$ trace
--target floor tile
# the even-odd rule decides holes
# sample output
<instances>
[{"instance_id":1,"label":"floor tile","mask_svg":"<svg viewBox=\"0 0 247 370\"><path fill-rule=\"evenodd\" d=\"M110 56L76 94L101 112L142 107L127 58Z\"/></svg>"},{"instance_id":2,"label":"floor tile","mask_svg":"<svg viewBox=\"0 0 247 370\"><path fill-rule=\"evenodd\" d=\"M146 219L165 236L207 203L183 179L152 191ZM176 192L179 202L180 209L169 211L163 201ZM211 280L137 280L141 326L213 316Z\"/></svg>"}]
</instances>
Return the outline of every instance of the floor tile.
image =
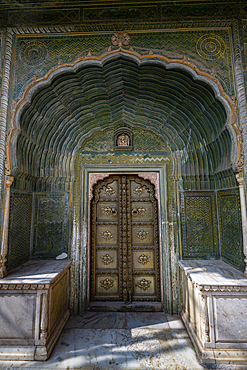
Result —
<instances>
[{"instance_id":1,"label":"floor tile","mask_svg":"<svg viewBox=\"0 0 247 370\"><path fill-rule=\"evenodd\" d=\"M125 328L131 329L132 328L140 328L159 329L168 329L169 327L169 323L168 325L166 314L161 312L154 313L142 312L135 312L131 313L126 313L126 323Z\"/></svg>"},{"instance_id":2,"label":"floor tile","mask_svg":"<svg viewBox=\"0 0 247 370\"><path fill-rule=\"evenodd\" d=\"M41 370L73 370L79 369L88 370L144 370L148 369L163 370L198 370L204 368L198 362L189 337L179 317L169 315L159 312L154 313L136 312L127 313L121 312L89 312L79 316L71 316L58 341L48 361L23 361L19 362L1 361L0 370L20 369Z\"/></svg>"},{"instance_id":3,"label":"floor tile","mask_svg":"<svg viewBox=\"0 0 247 370\"><path fill-rule=\"evenodd\" d=\"M85 329L104 329L123 328L125 323L125 313L119 312L109 312L105 313L97 312L88 312L80 316L71 316L68 322L65 327L66 329L70 328Z\"/></svg>"},{"instance_id":4,"label":"floor tile","mask_svg":"<svg viewBox=\"0 0 247 370\"><path fill-rule=\"evenodd\" d=\"M169 324L169 327L172 329L185 329L185 327L181 319L178 315L172 315L166 314L167 320Z\"/></svg>"}]
</instances>

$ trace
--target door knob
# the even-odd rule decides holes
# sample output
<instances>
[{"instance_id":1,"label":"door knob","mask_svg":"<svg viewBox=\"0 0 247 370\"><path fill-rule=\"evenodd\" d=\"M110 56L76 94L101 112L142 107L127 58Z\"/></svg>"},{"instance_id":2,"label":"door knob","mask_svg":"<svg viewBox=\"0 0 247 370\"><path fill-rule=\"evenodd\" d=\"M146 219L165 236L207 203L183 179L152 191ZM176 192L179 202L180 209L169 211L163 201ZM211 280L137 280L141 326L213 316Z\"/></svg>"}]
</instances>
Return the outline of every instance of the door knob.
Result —
<instances>
[{"instance_id":1,"label":"door knob","mask_svg":"<svg viewBox=\"0 0 247 370\"><path fill-rule=\"evenodd\" d=\"M117 214L117 209L113 208L112 208L111 212L112 216L116 216Z\"/></svg>"},{"instance_id":2,"label":"door knob","mask_svg":"<svg viewBox=\"0 0 247 370\"><path fill-rule=\"evenodd\" d=\"M133 216L137 216L139 213L139 212L137 208L133 208L132 213Z\"/></svg>"}]
</instances>

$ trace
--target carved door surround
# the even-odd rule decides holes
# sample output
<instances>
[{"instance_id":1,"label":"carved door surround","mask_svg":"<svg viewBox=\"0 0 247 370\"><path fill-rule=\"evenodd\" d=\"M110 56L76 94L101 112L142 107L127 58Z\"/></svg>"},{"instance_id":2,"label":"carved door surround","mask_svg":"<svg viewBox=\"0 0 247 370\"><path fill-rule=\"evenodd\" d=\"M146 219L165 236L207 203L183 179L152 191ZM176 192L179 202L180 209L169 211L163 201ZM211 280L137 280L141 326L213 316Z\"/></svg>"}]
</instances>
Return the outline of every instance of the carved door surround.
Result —
<instances>
[{"instance_id":1,"label":"carved door surround","mask_svg":"<svg viewBox=\"0 0 247 370\"><path fill-rule=\"evenodd\" d=\"M96 174L90 180L90 188L97 177L103 179L98 181L93 190L93 199L91 203L91 260L90 293L91 301L120 301L124 302L139 301L160 301L160 278L158 214L157 200L155 196L155 187L151 182L136 175L126 174L117 175L101 174ZM153 175L144 174L149 178Z\"/></svg>"}]
</instances>

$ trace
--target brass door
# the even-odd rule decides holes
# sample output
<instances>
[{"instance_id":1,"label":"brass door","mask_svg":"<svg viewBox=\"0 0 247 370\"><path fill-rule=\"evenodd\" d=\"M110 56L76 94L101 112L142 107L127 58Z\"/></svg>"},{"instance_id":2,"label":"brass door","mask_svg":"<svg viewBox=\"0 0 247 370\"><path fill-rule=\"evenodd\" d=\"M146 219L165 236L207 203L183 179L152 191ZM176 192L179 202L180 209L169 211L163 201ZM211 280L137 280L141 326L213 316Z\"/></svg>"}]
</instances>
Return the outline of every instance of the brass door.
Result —
<instances>
[{"instance_id":1,"label":"brass door","mask_svg":"<svg viewBox=\"0 0 247 370\"><path fill-rule=\"evenodd\" d=\"M108 178L97 183L94 188L94 197L92 201L91 260L91 300L113 300L129 302L134 301L160 301L159 248L157 202L154 195L154 187L150 182L133 175L113 175Z\"/></svg>"}]
</instances>

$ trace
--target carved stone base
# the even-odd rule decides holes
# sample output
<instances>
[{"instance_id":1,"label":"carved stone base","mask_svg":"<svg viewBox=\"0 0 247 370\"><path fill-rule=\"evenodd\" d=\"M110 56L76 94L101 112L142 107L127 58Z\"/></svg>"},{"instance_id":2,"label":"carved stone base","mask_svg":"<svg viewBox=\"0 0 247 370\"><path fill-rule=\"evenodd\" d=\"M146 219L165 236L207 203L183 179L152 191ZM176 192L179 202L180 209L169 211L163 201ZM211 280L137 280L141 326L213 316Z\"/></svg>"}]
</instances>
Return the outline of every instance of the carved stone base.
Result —
<instances>
[{"instance_id":1,"label":"carved stone base","mask_svg":"<svg viewBox=\"0 0 247 370\"><path fill-rule=\"evenodd\" d=\"M196 331L193 325L190 321L188 316L183 310L181 313L182 322L183 321L198 356L202 364L224 364L247 365L247 349L235 349L213 348L204 348L201 343L196 333Z\"/></svg>"},{"instance_id":2,"label":"carved stone base","mask_svg":"<svg viewBox=\"0 0 247 370\"><path fill-rule=\"evenodd\" d=\"M54 331L52 335L44 346L16 346L12 345L6 346L0 346L0 360L3 361L7 360L16 361L35 361L33 360L43 361L48 359L60 335L62 330L66 323L70 315L69 310L67 310L65 314Z\"/></svg>"},{"instance_id":3,"label":"carved stone base","mask_svg":"<svg viewBox=\"0 0 247 370\"><path fill-rule=\"evenodd\" d=\"M182 304L183 306L181 315L197 353L202 363L227 364L247 364L247 318L245 314L247 310L247 281L244 277L243 273L228 265L222 261L200 260L179 261L180 269L181 284L183 293Z\"/></svg>"},{"instance_id":4,"label":"carved stone base","mask_svg":"<svg viewBox=\"0 0 247 370\"><path fill-rule=\"evenodd\" d=\"M70 261L38 261L30 261L14 270L6 277L0 281L0 360L47 360L65 324L69 317L68 303L69 295L69 279Z\"/></svg>"}]
</instances>

